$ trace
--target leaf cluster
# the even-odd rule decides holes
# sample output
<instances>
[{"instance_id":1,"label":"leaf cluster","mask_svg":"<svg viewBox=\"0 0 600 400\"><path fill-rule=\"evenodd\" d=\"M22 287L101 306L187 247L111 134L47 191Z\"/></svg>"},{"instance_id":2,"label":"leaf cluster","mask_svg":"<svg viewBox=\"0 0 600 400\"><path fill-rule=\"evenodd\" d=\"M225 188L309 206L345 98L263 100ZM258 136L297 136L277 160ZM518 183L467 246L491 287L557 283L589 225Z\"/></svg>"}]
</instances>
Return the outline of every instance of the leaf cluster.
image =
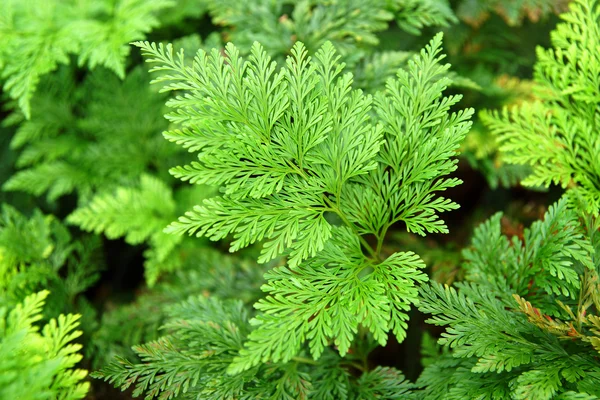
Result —
<instances>
[{"instance_id":1,"label":"leaf cluster","mask_svg":"<svg viewBox=\"0 0 600 400\"><path fill-rule=\"evenodd\" d=\"M131 350L131 346L158 339L160 332L159 328L167 321L170 308L198 293L208 296L226 300L231 299L240 300L245 304L251 304L261 297L260 285L262 284L264 270L257 267L252 260L241 257L226 256L217 251L195 245L192 240L180 246L179 252L185 255L185 261L175 270L163 275L152 288L146 289L137 296L134 302L123 304L108 304L97 329L93 333L86 353L93 361L94 366L103 366L115 356L127 357L132 359L136 356Z\"/></svg>"},{"instance_id":2,"label":"leaf cluster","mask_svg":"<svg viewBox=\"0 0 600 400\"><path fill-rule=\"evenodd\" d=\"M256 399L263 398L283 400L315 398L324 399L401 399L412 387L396 369L379 367L356 378L347 371L349 361L328 350L318 363L302 357L297 357L290 362L265 364L232 376L226 373L228 366L241 348L251 328L248 322L248 313L239 301L233 300L221 301L214 297L193 296L179 305L170 309L168 321L164 327L168 334L152 342L133 348L143 362L134 363L122 358L92 375L108 380L124 390L134 384L134 395L145 395L145 399L157 398L162 399L221 399L225 398Z\"/></svg>"},{"instance_id":3,"label":"leaf cluster","mask_svg":"<svg viewBox=\"0 0 600 400\"><path fill-rule=\"evenodd\" d=\"M49 291L42 291L28 296L24 300L9 311L6 307L0 307L0 397L4 399L39 399L48 398L69 400L82 399L86 396L90 386L89 382L81 382L87 375L87 371L74 368L83 357L77 352L82 348L80 344L70 343L82 334L77 329L80 315L59 315L57 319L52 319L40 329L35 323L42 319L42 308Z\"/></svg>"},{"instance_id":4,"label":"leaf cluster","mask_svg":"<svg viewBox=\"0 0 600 400\"><path fill-rule=\"evenodd\" d=\"M71 55L77 55L77 63L92 68L99 65L109 68L122 78L125 74L125 60L130 51L129 42L142 39L154 27L158 24L157 13L174 4L171 0L115 0L52 0L34 1L4 0L0 6L0 79L4 80L4 91L17 101L26 117L32 116L30 102L41 77L55 70L59 64L70 64Z\"/></svg>"},{"instance_id":5,"label":"leaf cluster","mask_svg":"<svg viewBox=\"0 0 600 400\"><path fill-rule=\"evenodd\" d=\"M38 209L28 218L11 206L4 204L0 216L0 303L6 306L14 305L24 300L26 296L44 289L52 289L52 294L49 298L46 314L53 317L66 310L72 310L84 305L78 295L94 284L99 277L99 273L103 268L103 263L98 256L101 244L98 237L85 237L75 241L66 227L52 215L44 215Z\"/></svg>"},{"instance_id":6,"label":"leaf cluster","mask_svg":"<svg viewBox=\"0 0 600 400\"><path fill-rule=\"evenodd\" d=\"M424 398L458 399L463 398L513 398L517 399L592 398L599 396L600 375L598 365L598 320L600 289L597 278L600 267L596 253L599 243L597 218L588 216L587 222L582 223L580 215L568 207L568 201L563 199L547 211L543 221L535 223L525 231L522 239L515 237L510 241L500 233L500 215L496 215L476 230L471 248L464 252L468 281L449 288L436 283L422 288L420 310L431 315L427 322L448 327L438 342L453 351L441 355L427 366L418 383L422 387Z\"/></svg>"},{"instance_id":7,"label":"leaf cluster","mask_svg":"<svg viewBox=\"0 0 600 400\"><path fill-rule=\"evenodd\" d=\"M600 96L598 81L600 74L600 62L596 56L600 33L597 28L600 18L600 6L593 1L578 0L571 4L570 12L562 15L563 23L559 24L551 36L553 49L538 48L538 61L535 67L535 80L539 87L537 93L538 101L524 103L519 107L499 112L483 112L482 117L490 129L498 138L504 159L511 163L531 166L531 173L522 183L528 186L547 186L554 184L567 188L587 212L597 215L600 205L598 194L600 193L600 172L597 155L600 150L600 138L597 134L597 127L600 122L598 107Z\"/></svg>"},{"instance_id":8,"label":"leaf cluster","mask_svg":"<svg viewBox=\"0 0 600 400\"><path fill-rule=\"evenodd\" d=\"M67 67L41 84L42 92L33 99L34 112L29 120L23 121L17 112L7 119L6 124L19 124L11 143L12 148L22 150L15 164L21 169L2 185L5 191L23 191L38 196L46 193L50 201L75 192L85 201L100 188L107 190L137 181L142 174L169 163L174 151L156 133L166 126L160 116L165 98L150 91L145 85L148 79L145 71L141 68L134 69L123 82L107 69L98 69L87 75L83 84L76 86L72 69Z\"/></svg>"},{"instance_id":9,"label":"leaf cluster","mask_svg":"<svg viewBox=\"0 0 600 400\"><path fill-rule=\"evenodd\" d=\"M186 64L183 52L174 53L171 46L137 43L161 75L154 81L165 85L163 90L183 92L167 102L172 111L166 117L179 127L164 133L165 137L197 153L197 162L171 169L171 173L182 180L219 187L223 195L207 199L168 228L166 232L194 234L216 240L230 238L231 252L262 241L261 263L286 255L288 267L273 270L264 289L270 296L255 306L265 313L252 321L258 327L231 371L243 370L270 359L288 361L308 339L313 357L318 358L332 340L345 355L360 323L368 328L383 345L390 329L401 340L405 332L408 306L416 301L415 282L423 280L421 260L412 253L397 252L386 258L379 254L388 228L402 221L411 233L448 232L438 213L457 208L455 203L436 194L460 183L460 179L444 177L457 168L452 158L470 125L471 110L449 113L461 96L444 97L442 93L450 81L445 74L449 66L440 64L441 38L438 34L416 59L387 82L387 90L372 97L352 88L352 74L341 75L343 69L331 43L326 43L311 59L302 43L296 44L284 67L278 70L263 48L256 44L246 62L232 44L227 46L224 55L215 50L210 53L199 50L191 65ZM289 329L297 333L295 342L281 334ZM372 248L364 237L372 234L378 241Z\"/></svg>"}]
</instances>

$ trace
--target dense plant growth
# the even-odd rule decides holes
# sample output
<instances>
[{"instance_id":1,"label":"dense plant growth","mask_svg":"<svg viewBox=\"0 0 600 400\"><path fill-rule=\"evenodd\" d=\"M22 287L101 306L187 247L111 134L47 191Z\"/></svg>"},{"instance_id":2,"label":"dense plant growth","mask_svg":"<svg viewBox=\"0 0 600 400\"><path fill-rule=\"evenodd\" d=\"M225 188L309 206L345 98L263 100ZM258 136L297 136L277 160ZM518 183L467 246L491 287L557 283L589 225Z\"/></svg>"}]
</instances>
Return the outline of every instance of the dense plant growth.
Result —
<instances>
[{"instance_id":1,"label":"dense plant growth","mask_svg":"<svg viewBox=\"0 0 600 400\"><path fill-rule=\"evenodd\" d=\"M2 84L0 254L0 399L146 398L189 399L600 399L600 166L600 1L592 0L559 1L409 0L288 1L136 0L6 0L0 6L0 80Z\"/></svg>"}]
</instances>

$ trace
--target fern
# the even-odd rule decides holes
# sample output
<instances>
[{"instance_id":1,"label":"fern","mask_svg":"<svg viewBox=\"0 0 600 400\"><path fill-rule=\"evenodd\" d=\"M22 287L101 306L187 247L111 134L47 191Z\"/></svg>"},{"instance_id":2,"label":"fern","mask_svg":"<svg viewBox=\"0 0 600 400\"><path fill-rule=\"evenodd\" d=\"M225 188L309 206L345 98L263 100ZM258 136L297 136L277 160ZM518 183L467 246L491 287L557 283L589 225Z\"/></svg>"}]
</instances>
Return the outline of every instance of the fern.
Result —
<instances>
[{"instance_id":1,"label":"fern","mask_svg":"<svg viewBox=\"0 0 600 400\"><path fill-rule=\"evenodd\" d=\"M598 137L600 6L597 0L575 0L552 35L552 50L539 49L533 81L528 77L535 60L534 46L544 42L566 2L558 0L255 0L251 1L215 0L8 0L0 3L0 81L3 85L5 118L0 127L2 190L0 224L0 398L14 399L106 397L105 384L148 399L518 399L600 399L600 214L600 177ZM492 188L519 184L539 189L534 195L510 188L492 193L474 178L471 187L455 189L481 171ZM505 204L507 214L496 213L474 230L471 244L461 252L471 222ZM140 48L159 87L149 89L149 73L128 43ZM98 369L93 394L79 365ZM471 130L471 106L505 111L484 111ZM567 190L549 209L539 204L556 198L556 183ZM440 29L444 29L451 70L441 49ZM120 259L99 281L105 260ZM443 214L458 209L458 203L470 206L459 214ZM112 241L102 254L102 238ZM414 345L424 333L421 352Z\"/></svg>"},{"instance_id":2,"label":"fern","mask_svg":"<svg viewBox=\"0 0 600 400\"><path fill-rule=\"evenodd\" d=\"M449 115L448 111L461 97L441 97L449 81L444 75L449 66L439 65L441 38L439 34L406 71L400 69L396 79L388 81L387 90L373 98L351 88L352 75L342 75L332 44L325 44L312 60L302 44L296 44L284 68L277 70L261 46L255 45L247 62L233 45L226 46L227 64L220 52L198 52L191 67L185 64L183 52L174 54L171 46L136 43L163 74L154 81L166 83L164 90L186 91L167 103L174 111L166 116L181 128L165 132L165 137L199 153L197 162L170 170L173 175L193 183L221 186L224 195L208 199L167 228L168 232L194 234L216 240L232 237L231 252L263 240L260 262L265 262L284 254L289 267L280 267L267 276L270 282L263 289L270 295L255 306L264 312L252 321L257 327L229 371L240 372L267 360L288 361L298 353L303 342L308 339L312 355L317 359L332 340L343 355L347 352L360 323L373 333L378 343L385 344L389 329L401 340L404 336L408 307L416 301L415 283L424 279L418 255L401 252L383 258L380 247L390 226L402 220L410 231L419 233L448 231L436 213L457 208L456 204L435 194L460 183L458 179L443 178L457 167L451 158L469 127L470 109ZM364 235L374 235L379 242L373 248ZM288 330L294 331L293 340L280 334Z\"/></svg>"},{"instance_id":3,"label":"fern","mask_svg":"<svg viewBox=\"0 0 600 400\"><path fill-rule=\"evenodd\" d=\"M149 247L145 252L146 260L145 267L146 279L149 285L153 286L161 273L178 269L183 263L181 252L185 245L183 238L179 236L169 235L161 231L176 217L179 209L186 206L191 201L185 201L184 197L192 197L194 201L213 194L209 188L198 187L188 191L193 193L185 193L183 189L175 193L163 181L148 175L142 175L139 185L120 186L113 191L98 194L91 199L89 203L76 209L67 219L69 223L77 225L82 229L90 232L103 233L110 239L124 237L126 242L133 245L148 243Z\"/></svg>"},{"instance_id":4,"label":"fern","mask_svg":"<svg viewBox=\"0 0 600 400\"><path fill-rule=\"evenodd\" d=\"M23 300L29 294L47 288L52 289L46 314L56 316L61 312L73 310L77 306L76 297L95 283L99 277L99 273L103 268L103 263L97 258L101 243L95 238L85 237L74 241L68 230L54 216L47 216L36 210L29 219L9 205L3 203L0 215L0 302L5 305L13 305Z\"/></svg>"},{"instance_id":5,"label":"fern","mask_svg":"<svg viewBox=\"0 0 600 400\"><path fill-rule=\"evenodd\" d=\"M78 344L69 343L81 335L81 331L77 331L79 315L61 315L56 319L51 319L41 330L33 324L42 318L42 308L49 291L43 291L36 294L32 294L10 311L5 307L0 308L0 397L7 399L57 398L68 400L85 398L91 384L81 381L88 375L86 370L72 368L83 358L78 352L82 346Z\"/></svg>"},{"instance_id":6,"label":"fern","mask_svg":"<svg viewBox=\"0 0 600 400\"><path fill-rule=\"evenodd\" d=\"M28 118L31 114L30 101L42 76L56 69L59 64L69 64L71 54L77 54L79 65L87 64L91 69L100 64L111 69L121 77L125 75L125 59L129 52L128 42L144 38L145 34L158 24L156 13L173 4L170 0L139 1L141 0L97 1L52 0L48 1L22 2L15 0L5 0L0 7L0 38L0 78L5 80L4 89L13 99L17 99L20 107Z\"/></svg>"},{"instance_id":7,"label":"fern","mask_svg":"<svg viewBox=\"0 0 600 400\"><path fill-rule=\"evenodd\" d=\"M332 42L335 48L344 56L358 58L365 50L379 43L376 32L386 29L393 16L390 4L384 0L367 0L333 1L325 2L306 0L296 2L263 0L251 2L238 2L233 0L221 1L209 0L208 3L213 21L227 28L225 35L226 40L233 42L243 51L250 51L254 41L262 43L268 54L275 57L285 54L291 49L296 41L300 41L311 51L316 51L327 41ZM285 12L288 4L294 4L290 13Z\"/></svg>"},{"instance_id":8,"label":"fern","mask_svg":"<svg viewBox=\"0 0 600 400\"><path fill-rule=\"evenodd\" d=\"M100 188L109 190L119 185L129 185L138 180L140 175L168 164L174 155L173 148L168 148L157 133L167 126L151 112L160 113L163 107L164 98L148 90L146 72L140 68L134 69L123 82L108 71L100 68L87 76L83 85L74 86L74 76L69 69L62 70L59 75L41 83L42 92L32 100L36 110L29 119L20 124L11 144L16 149L22 150L17 161L20 170L3 184L3 190L22 191L38 196L46 193L51 202L75 191L84 202ZM140 108L132 108L131 104L138 104ZM20 120L14 115L15 122Z\"/></svg>"},{"instance_id":9,"label":"fern","mask_svg":"<svg viewBox=\"0 0 600 400\"><path fill-rule=\"evenodd\" d=\"M597 278L600 267L595 252L599 244L597 232L599 227L597 218L588 216L585 224L579 224L580 216L567 207L568 203L564 198L548 211L543 222L536 223L524 233L523 243L514 237L512 243L500 233L500 215L494 216L476 231L471 249L465 252L468 283L460 283L454 288L443 287L436 283L422 289L420 310L433 315L427 322L447 327L438 343L452 349L452 353L443 355L428 365L418 383L424 387L424 397L452 399L468 398L484 398L549 399L559 395L599 396L598 356L596 318L600 289Z\"/></svg>"},{"instance_id":10,"label":"fern","mask_svg":"<svg viewBox=\"0 0 600 400\"><path fill-rule=\"evenodd\" d=\"M496 287L495 292L499 296L503 296L510 302L513 293L525 296L533 303L550 313L559 311L555 302L555 298L561 298L565 302L576 298L580 290L579 276L583 275L586 268L594 268L589 254L594 251L591 242L582 234L577 214L569 208L566 201L562 200L548 210L543 222L536 222L523 233L522 243L516 236L511 242L501 234L500 222L501 214L497 214L476 231L472 240L477 251L465 250L464 254L466 261L470 263L467 272L467 278L476 283L484 283Z\"/></svg>"},{"instance_id":11,"label":"fern","mask_svg":"<svg viewBox=\"0 0 600 400\"><path fill-rule=\"evenodd\" d=\"M518 399L595 398L599 396L597 313L600 297L598 251L598 187L588 184L595 179L595 136L590 127L597 121L597 84L582 72L592 71L598 63L587 56L600 40L597 30L599 12L597 2L581 0L573 3L570 13L562 17L568 22L558 26L552 37L555 50L539 50L535 78L541 87L537 93L541 101L524 104L510 112L483 114L484 120L499 136L505 158L515 163L532 165L532 173L523 184L548 186L552 181L569 187L565 196L548 210L544 219L510 240L502 235L499 213L475 231L472 248L464 251L468 282L445 288L438 284L422 288L420 310L433 315L427 322L447 327L438 343L450 349L428 365L418 383L423 388L422 397L453 399L466 398L513 398Z\"/></svg>"},{"instance_id":12,"label":"fern","mask_svg":"<svg viewBox=\"0 0 600 400\"><path fill-rule=\"evenodd\" d=\"M92 375L104 379L124 389L134 385L134 397L146 393L145 399L199 398L208 399L239 398L244 399L267 398L279 400L317 398L321 399L382 398L402 398L412 387L397 370L390 368L378 368L355 378L346 371L351 362L343 359L330 350L326 351L318 364L309 359L298 357L287 363L274 363L262 365L233 376L226 375L225 370L242 346L245 338L249 331L248 314L239 301L229 300L225 301L195 296L171 309L169 319L164 328L170 333L154 342L133 347L143 362L134 363L121 358Z\"/></svg>"},{"instance_id":13,"label":"fern","mask_svg":"<svg viewBox=\"0 0 600 400\"><path fill-rule=\"evenodd\" d=\"M553 49L538 49L538 61L535 68L535 80L539 85L538 96L541 101L524 104L510 111L506 109L501 113L487 112L482 114L484 121L497 136L504 159L511 163L532 166L532 172L522 183L528 186L547 186L559 183L563 188L569 187L573 197L581 198L584 208L589 212L597 214L600 206L597 194L600 190L600 168L597 155L600 148L600 142L596 130L600 116L597 107L600 97L598 89L598 77L600 73L600 63L593 55L600 40L600 34L596 28L600 19L600 7L596 1L581 0L573 3L570 12L561 16L564 20L552 34Z\"/></svg>"},{"instance_id":14,"label":"fern","mask_svg":"<svg viewBox=\"0 0 600 400\"><path fill-rule=\"evenodd\" d=\"M448 0L389 0L399 26L406 31L413 34L420 34L422 29L429 26L437 26L446 27L458 21L451 8Z\"/></svg>"},{"instance_id":15,"label":"fern","mask_svg":"<svg viewBox=\"0 0 600 400\"><path fill-rule=\"evenodd\" d=\"M86 352L97 366L104 366L115 356L136 356L130 349L134 345L158 339L160 333L159 328L167 321L170 308L177 304L198 293L224 300L240 300L245 304L251 304L261 296L260 286L263 281L264 269L257 268L255 262L245 258L237 258L225 256L217 251L202 247L191 241L186 241L170 256L180 258L177 269L163 276L154 286L141 292L134 302L126 304L109 304L103 314L99 329L94 332Z\"/></svg>"},{"instance_id":16,"label":"fern","mask_svg":"<svg viewBox=\"0 0 600 400\"><path fill-rule=\"evenodd\" d=\"M213 23L224 27L224 40L234 42L242 54L249 53L255 40L260 42L267 53L277 61L282 61L296 42L302 42L310 53L315 53L325 42L331 42L347 65L351 67L378 53L378 48L381 44L379 33L387 29L394 19L403 30L412 34L419 34L424 27L445 27L458 21L446 0L341 0L325 1L305 0L294 2L282 0L273 1L267 0L248 2L208 0L204 2L209 8ZM396 69L383 78L393 77Z\"/></svg>"}]
</instances>

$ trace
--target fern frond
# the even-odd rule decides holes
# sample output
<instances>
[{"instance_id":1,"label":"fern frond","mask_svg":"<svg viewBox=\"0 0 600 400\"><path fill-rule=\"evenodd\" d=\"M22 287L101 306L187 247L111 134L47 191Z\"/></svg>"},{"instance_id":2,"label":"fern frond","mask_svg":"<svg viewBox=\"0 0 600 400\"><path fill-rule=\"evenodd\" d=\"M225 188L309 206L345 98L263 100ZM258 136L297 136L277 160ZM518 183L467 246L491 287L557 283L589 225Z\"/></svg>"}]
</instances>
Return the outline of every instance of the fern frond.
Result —
<instances>
[{"instance_id":1,"label":"fern frond","mask_svg":"<svg viewBox=\"0 0 600 400\"><path fill-rule=\"evenodd\" d=\"M441 94L450 81L446 74L449 66L441 64L441 34L437 37L395 77L387 82L387 90L374 98L352 88L352 74L342 74L344 66L331 43L325 43L312 59L302 43L296 43L284 67L279 70L259 44L254 45L246 61L232 44L227 45L224 53L199 50L190 66L181 50L175 54L172 47L141 42L136 43L161 75L154 81L164 85L162 91L183 91L167 103L174 110L166 116L180 127L166 136L198 152L198 161L170 171L181 179L220 187L224 195L208 199L167 228L166 232L194 234L216 240L230 239L231 252L262 241L261 263L285 254L289 267L276 268L263 289L271 295L255 305L264 313L252 321L259 327L250 334L248 345L228 371L238 373L266 360L289 361L307 340L312 356L318 358L332 341L343 355L348 351L359 325L366 327L382 345L391 329L400 341L404 338L409 307L417 301L415 283L424 280L421 261L415 254L401 252L382 258L381 245L390 226L402 220L412 232L447 232L437 214L458 207L448 199L435 197L437 193L460 183L456 178L443 178L457 168L453 157L470 125L471 110L448 113L461 97ZM375 234L379 244L373 249L363 235ZM294 331L293 340L276 332ZM335 216L344 227L336 227ZM349 262L341 264L339 254Z\"/></svg>"},{"instance_id":2,"label":"fern frond","mask_svg":"<svg viewBox=\"0 0 600 400\"><path fill-rule=\"evenodd\" d=\"M78 352L82 345L70 343L81 335L82 331L77 331L79 315L61 315L56 319L51 320L40 330L33 323L42 319L42 308L49 291L43 291L29 296L9 312L5 307L0 308L0 398L39 398L40 395L68 400L84 399L90 387L89 382L81 382L87 375L87 371L73 368L83 358Z\"/></svg>"},{"instance_id":3,"label":"fern frond","mask_svg":"<svg viewBox=\"0 0 600 400\"><path fill-rule=\"evenodd\" d=\"M14 99L18 100L18 104L27 118L31 116L30 101L42 76L56 69L59 64L69 64L70 54L79 54L79 65L87 64L92 68L100 64L113 70L123 79L124 75L125 59L129 52L128 42L141 39L157 24L156 13L174 4L171 0L120 0L115 3L106 0L96 1L77 1L67 0L36 1L25 3L14 0L5 0L0 8L0 12L3 16L0 27L2 38L0 45L0 77L4 81L4 90Z\"/></svg>"},{"instance_id":4,"label":"fern frond","mask_svg":"<svg viewBox=\"0 0 600 400\"><path fill-rule=\"evenodd\" d=\"M594 0L579 0L571 3L571 12L562 15L563 21L552 34L553 49L544 50L539 48L537 53L538 59L535 68L535 81L541 86L537 93L540 101L523 105L510 111L481 113L483 120L498 137L504 159L511 163L530 165L533 171L522 183L529 186L559 184L564 188L570 187L574 196L583 200L586 211L597 215L600 209L598 198L600 191L600 166L597 155L600 144L600 139L596 133L599 116L597 104L600 100L600 92L598 88L598 77L600 73L600 61L592 54L597 54L597 45L600 41L600 33L597 28L600 18L600 5Z\"/></svg>"}]
</instances>

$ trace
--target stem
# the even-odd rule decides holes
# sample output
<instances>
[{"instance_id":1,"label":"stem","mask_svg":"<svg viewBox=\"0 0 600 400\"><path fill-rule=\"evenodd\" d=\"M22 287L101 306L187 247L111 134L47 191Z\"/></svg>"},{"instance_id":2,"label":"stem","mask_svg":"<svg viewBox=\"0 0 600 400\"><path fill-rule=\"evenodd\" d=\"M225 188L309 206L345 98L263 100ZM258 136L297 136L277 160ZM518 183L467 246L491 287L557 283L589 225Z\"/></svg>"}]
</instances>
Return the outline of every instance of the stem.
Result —
<instances>
[{"instance_id":1,"label":"stem","mask_svg":"<svg viewBox=\"0 0 600 400\"><path fill-rule=\"evenodd\" d=\"M326 196L324 196L325 201L332 211L336 213L348 227L352 229L354 233L358 236L360 242L364 248L368 251L372 258L378 260L379 258L378 253L376 253L367 241L359 234L358 230L354 224L348 220L344 213L340 209L339 204L335 204Z\"/></svg>"},{"instance_id":2,"label":"stem","mask_svg":"<svg viewBox=\"0 0 600 400\"><path fill-rule=\"evenodd\" d=\"M355 368L362 372L366 372L367 370L365 367L357 362L346 362L348 363L343 363L347 365Z\"/></svg>"},{"instance_id":3,"label":"stem","mask_svg":"<svg viewBox=\"0 0 600 400\"><path fill-rule=\"evenodd\" d=\"M304 357L297 356L293 356L291 360L296 362L301 363L313 365L320 365L318 362L312 359Z\"/></svg>"},{"instance_id":4,"label":"stem","mask_svg":"<svg viewBox=\"0 0 600 400\"><path fill-rule=\"evenodd\" d=\"M377 238L378 238L376 250L377 255L380 256L381 254L383 244L387 231L391 225L392 224L386 224L380 233Z\"/></svg>"}]
</instances>

